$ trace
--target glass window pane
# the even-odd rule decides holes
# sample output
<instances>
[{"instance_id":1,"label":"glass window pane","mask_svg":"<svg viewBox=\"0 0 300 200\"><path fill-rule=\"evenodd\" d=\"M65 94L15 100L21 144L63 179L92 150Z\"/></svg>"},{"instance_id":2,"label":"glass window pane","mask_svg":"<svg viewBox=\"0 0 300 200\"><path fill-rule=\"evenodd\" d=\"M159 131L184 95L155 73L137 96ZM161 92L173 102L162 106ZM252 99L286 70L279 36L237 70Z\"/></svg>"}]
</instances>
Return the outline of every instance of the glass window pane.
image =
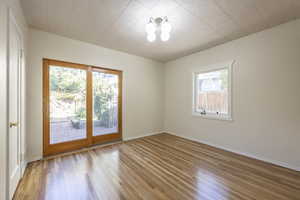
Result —
<instances>
[{"instance_id":1,"label":"glass window pane","mask_svg":"<svg viewBox=\"0 0 300 200\"><path fill-rule=\"evenodd\" d=\"M50 140L50 144L52 144L76 140L86 138L86 71L84 70L64 67L50 66L49 70L50 82Z\"/></svg>"},{"instance_id":2,"label":"glass window pane","mask_svg":"<svg viewBox=\"0 0 300 200\"><path fill-rule=\"evenodd\" d=\"M93 72L93 136L95 136L113 133L118 133L118 76L114 74L103 73L99 72Z\"/></svg>"},{"instance_id":3,"label":"glass window pane","mask_svg":"<svg viewBox=\"0 0 300 200\"><path fill-rule=\"evenodd\" d=\"M228 69L222 69L224 70L220 70L206 73L201 73L197 75L197 88L198 88L196 100L197 107L196 108L198 112L201 112L205 110L206 114L207 113L228 114Z\"/></svg>"}]
</instances>

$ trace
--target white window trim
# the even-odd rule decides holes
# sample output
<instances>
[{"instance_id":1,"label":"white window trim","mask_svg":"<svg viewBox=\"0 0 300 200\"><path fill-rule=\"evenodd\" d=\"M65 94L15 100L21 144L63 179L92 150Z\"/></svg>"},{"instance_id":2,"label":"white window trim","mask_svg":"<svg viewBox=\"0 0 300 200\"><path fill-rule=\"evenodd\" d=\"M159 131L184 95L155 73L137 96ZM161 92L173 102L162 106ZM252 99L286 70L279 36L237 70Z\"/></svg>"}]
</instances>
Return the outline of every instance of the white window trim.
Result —
<instances>
[{"instance_id":1,"label":"white window trim","mask_svg":"<svg viewBox=\"0 0 300 200\"><path fill-rule=\"evenodd\" d=\"M233 120L232 115L232 71L233 65L235 61L233 59L232 61L224 63L217 64L208 66L202 68L203 70L198 71L194 71L192 74L192 81L193 79L192 86L193 92L192 111L192 115L195 116L204 118L209 119L222 120L231 121ZM215 114L211 113L201 114L202 113L196 111L196 94L197 86L196 81L197 81L196 77L198 74L211 72L219 70L223 70L221 69L228 69L228 114L224 115L225 114Z\"/></svg>"}]
</instances>

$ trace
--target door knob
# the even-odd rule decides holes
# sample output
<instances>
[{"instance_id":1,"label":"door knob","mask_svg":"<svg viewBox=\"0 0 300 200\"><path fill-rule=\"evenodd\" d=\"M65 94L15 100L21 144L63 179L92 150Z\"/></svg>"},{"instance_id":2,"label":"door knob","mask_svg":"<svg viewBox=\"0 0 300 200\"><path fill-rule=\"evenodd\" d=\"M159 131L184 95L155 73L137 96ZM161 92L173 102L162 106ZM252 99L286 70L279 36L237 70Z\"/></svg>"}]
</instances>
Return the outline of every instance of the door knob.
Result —
<instances>
[{"instance_id":1,"label":"door knob","mask_svg":"<svg viewBox=\"0 0 300 200\"><path fill-rule=\"evenodd\" d=\"M19 126L18 125L18 122L10 122L9 125L10 128L15 127Z\"/></svg>"}]
</instances>

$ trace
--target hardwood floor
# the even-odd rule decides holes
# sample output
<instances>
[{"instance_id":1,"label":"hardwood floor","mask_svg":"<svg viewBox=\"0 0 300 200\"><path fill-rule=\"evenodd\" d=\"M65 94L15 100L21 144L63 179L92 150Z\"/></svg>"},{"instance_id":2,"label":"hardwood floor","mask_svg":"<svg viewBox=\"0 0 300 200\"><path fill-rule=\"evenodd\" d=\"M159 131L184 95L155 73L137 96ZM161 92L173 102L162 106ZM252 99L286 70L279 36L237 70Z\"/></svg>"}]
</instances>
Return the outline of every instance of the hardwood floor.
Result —
<instances>
[{"instance_id":1,"label":"hardwood floor","mask_svg":"<svg viewBox=\"0 0 300 200\"><path fill-rule=\"evenodd\" d=\"M103 147L83 152L32 163L27 168L24 177L20 183L15 195L14 200L24 199L71 200L99 199L103 200L128 199L170 199L175 200L192 199L211 200L234 199L260 199L265 200L300 199L300 172L294 171L228 152L167 134L161 134Z\"/></svg>"}]
</instances>

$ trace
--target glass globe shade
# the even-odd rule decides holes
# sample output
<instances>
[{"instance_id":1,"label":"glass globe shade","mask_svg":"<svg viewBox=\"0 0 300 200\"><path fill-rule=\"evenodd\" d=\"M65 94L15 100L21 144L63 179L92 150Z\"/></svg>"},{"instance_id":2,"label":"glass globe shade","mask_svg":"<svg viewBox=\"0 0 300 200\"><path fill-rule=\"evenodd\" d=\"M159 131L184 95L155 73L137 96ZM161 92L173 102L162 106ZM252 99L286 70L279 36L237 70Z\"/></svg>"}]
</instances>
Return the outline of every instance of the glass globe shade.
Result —
<instances>
[{"instance_id":1,"label":"glass globe shade","mask_svg":"<svg viewBox=\"0 0 300 200\"><path fill-rule=\"evenodd\" d=\"M172 28L171 24L167 21L164 21L161 26L161 31L165 33L170 33Z\"/></svg>"},{"instance_id":2,"label":"glass globe shade","mask_svg":"<svg viewBox=\"0 0 300 200\"><path fill-rule=\"evenodd\" d=\"M155 33L148 33L147 36L147 40L150 42L154 42L156 40L156 36Z\"/></svg>"},{"instance_id":3,"label":"glass globe shade","mask_svg":"<svg viewBox=\"0 0 300 200\"><path fill-rule=\"evenodd\" d=\"M153 22L149 22L146 26L146 31L148 35L154 33L155 33L156 29L155 24Z\"/></svg>"},{"instance_id":4,"label":"glass globe shade","mask_svg":"<svg viewBox=\"0 0 300 200\"><path fill-rule=\"evenodd\" d=\"M170 34L167 32L162 32L160 38L161 36L161 40L164 41L164 42L169 40L170 38Z\"/></svg>"}]
</instances>

